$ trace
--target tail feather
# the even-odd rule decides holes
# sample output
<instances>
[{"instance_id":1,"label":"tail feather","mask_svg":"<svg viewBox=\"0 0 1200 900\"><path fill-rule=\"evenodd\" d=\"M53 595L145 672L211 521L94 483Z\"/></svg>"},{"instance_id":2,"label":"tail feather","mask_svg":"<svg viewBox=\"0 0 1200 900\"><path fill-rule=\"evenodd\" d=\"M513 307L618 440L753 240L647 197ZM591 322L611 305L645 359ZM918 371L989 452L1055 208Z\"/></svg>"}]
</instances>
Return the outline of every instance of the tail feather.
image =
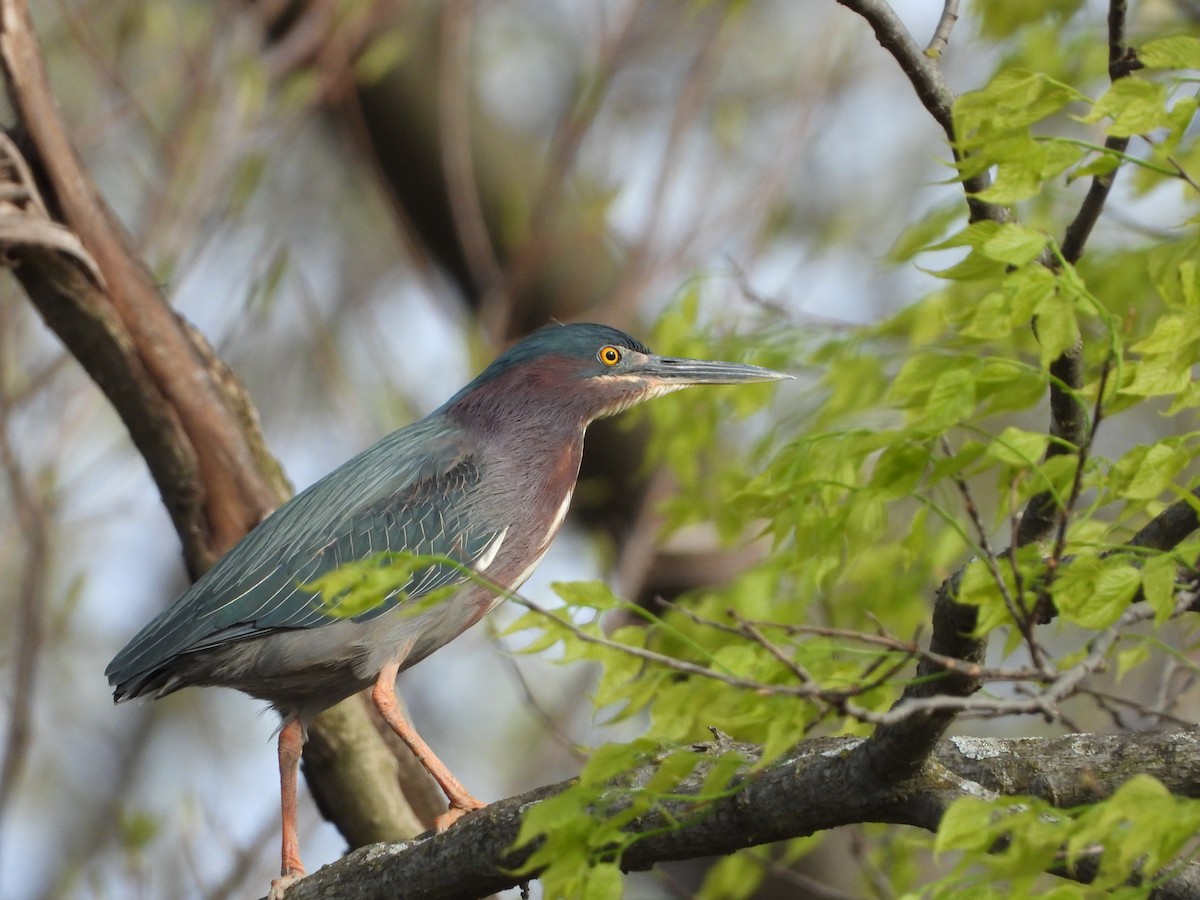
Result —
<instances>
[{"instance_id":1,"label":"tail feather","mask_svg":"<svg viewBox=\"0 0 1200 900\"><path fill-rule=\"evenodd\" d=\"M183 680L175 673L164 667L159 667L146 671L133 673L121 672L109 672L108 679L110 684L114 689L114 702L119 703L140 697L160 698L176 691L185 686Z\"/></svg>"}]
</instances>

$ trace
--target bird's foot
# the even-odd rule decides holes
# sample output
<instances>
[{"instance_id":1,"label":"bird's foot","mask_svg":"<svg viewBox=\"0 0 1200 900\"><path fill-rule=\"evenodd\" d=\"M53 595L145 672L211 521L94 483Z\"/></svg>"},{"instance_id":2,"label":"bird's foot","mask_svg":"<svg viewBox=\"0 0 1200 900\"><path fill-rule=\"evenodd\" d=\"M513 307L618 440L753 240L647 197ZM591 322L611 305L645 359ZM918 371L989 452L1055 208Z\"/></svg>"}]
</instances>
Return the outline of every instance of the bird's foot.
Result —
<instances>
[{"instance_id":1,"label":"bird's foot","mask_svg":"<svg viewBox=\"0 0 1200 900\"><path fill-rule=\"evenodd\" d=\"M434 828L437 833L445 831L453 825L461 818L471 812L484 808L487 804L469 795L450 802L449 810L435 819Z\"/></svg>"},{"instance_id":2,"label":"bird's foot","mask_svg":"<svg viewBox=\"0 0 1200 900\"><path fill-rule=\"evenodd\" d=\"M298 881L306 877L307 872L301 867L299 868L291 868L284 874L272 881L267 900L283 900L288 889Z\"/></svg>"}]
</instances>

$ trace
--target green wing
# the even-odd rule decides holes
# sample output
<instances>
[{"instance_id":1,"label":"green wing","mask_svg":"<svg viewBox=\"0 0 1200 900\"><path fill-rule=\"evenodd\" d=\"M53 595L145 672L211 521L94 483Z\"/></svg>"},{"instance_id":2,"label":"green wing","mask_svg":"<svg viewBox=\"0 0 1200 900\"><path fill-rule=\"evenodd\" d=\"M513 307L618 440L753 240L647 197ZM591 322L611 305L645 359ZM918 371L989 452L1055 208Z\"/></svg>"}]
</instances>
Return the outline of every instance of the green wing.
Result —
<instances>
[{"instance_id":1,"label":"green wing","mask_svg":"<svg viewBox=\"0 0 1200 900\"><path fill-rule=\"evenodd\" d=\"M137 635L110 664L106 673L121 695L123 685L185 653L250 639L281 629L316 628L342 619L330 615L320 596L300 587L343 564L386 551L402 551L447 557L468 568L485 553L502 531L470 520L471 497L484 475L464 433L441 420L425 420L387 437L284 504L251 532L171 606ZM436 565L418 569L400 590L413 600L438 588L464 581L466 576L457 566ZM359 622L383 614L401 601L395 592L380 605L354 618ZM136 683L128 691L137 694Z\"/></svg>"}]
</instances>

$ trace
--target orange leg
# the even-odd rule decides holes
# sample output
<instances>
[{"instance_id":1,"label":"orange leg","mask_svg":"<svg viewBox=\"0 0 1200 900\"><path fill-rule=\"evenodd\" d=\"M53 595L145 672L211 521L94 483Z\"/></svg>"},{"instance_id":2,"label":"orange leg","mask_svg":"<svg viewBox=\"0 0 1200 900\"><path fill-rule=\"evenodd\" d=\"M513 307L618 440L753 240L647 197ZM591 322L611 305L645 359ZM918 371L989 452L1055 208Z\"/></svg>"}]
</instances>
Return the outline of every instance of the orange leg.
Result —
<instances>
[{"instance_id":1,"label":"orange leg","mask_svg":"<svg viewBox=\"0 0 1200 900\"><path fill-rule=\"evenodd\" d=\"M282 842L281 863L281 877L272 882L270 898L282 897L288 886L307 874L300 859L297 823L297 803L298 771L304 740L303 728L298 721L291 719L285 723L279 734L278 751L281 791Z\"/></svg>"},{"instance_id":2,"label":"orange leg","mask_svg":"<svg viewBox=\"0 0 1200 900\"><path fill-rule=\"evenodd\" d=\"M437 818L434 825L437 831L443 831L468 812L483 808L486 804L472 796L439 759L408 722L401 711L395 691L395 681L399 671L399 663L391 663L381 671L372 690L372 700L381 714L400 739L405 743L446 794L450 805L448 812Z\"/></svg>"}]
</instances>

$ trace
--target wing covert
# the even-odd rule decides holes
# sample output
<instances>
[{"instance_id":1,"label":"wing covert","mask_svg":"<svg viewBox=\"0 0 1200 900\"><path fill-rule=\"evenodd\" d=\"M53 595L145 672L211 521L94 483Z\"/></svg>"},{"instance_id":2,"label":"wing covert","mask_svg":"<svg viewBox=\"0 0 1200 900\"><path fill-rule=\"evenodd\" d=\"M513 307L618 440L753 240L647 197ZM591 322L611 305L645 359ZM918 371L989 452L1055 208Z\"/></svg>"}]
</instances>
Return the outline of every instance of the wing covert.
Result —
<instances>
[{"instance_id":1,"label":"wing covert","mask_svg":"<svg viewBox=\"0 0 1200 900\"><path fill-rule=\"evenodd\" d=\"M262 522L170 607L134 638L109 665L107 673L114 683L161 664L178 654L242 640L280 629L311 628L342 620L322 608L322 597L299 587L343 564L385 551L404 551L449 557L467 568L484 555L503 530L472 521L472 495L484 474L464 435L435 420L425 420L387 437L290 500ZM412 599L466 579L457 567L442 565L418 570L403 589ZM355 619L362 622L394 609L400 599L395 595ZM414 445L422 447L419 456L410 452Z\"/></svg>"}]
</instances>

